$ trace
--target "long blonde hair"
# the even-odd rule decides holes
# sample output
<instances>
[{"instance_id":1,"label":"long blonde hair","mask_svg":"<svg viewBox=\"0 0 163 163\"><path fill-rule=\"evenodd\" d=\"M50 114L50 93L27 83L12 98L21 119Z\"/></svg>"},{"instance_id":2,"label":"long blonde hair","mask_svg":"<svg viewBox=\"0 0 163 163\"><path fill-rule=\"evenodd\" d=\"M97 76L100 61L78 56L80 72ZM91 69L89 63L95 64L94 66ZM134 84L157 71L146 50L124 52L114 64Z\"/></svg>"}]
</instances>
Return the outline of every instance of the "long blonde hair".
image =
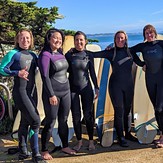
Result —
<instances>
[{"instance_id":1,"label":"long blonde hair","mask_svg":"<svg viewBox=\"0 0 163 163\"><path fill-rule=\"evenodd\" d=\"M114 36L114 53L112 61L114 61L116 54L116 47L117 49L116 41L116 37L119 33L123 33L125 35L125 39L126 41L124 47L126 47L127 53L129 57L133 57L132 56L128 47L128 37L125 31L121 30L120 30L116 32Z\"/></svg>"}]
</instances>

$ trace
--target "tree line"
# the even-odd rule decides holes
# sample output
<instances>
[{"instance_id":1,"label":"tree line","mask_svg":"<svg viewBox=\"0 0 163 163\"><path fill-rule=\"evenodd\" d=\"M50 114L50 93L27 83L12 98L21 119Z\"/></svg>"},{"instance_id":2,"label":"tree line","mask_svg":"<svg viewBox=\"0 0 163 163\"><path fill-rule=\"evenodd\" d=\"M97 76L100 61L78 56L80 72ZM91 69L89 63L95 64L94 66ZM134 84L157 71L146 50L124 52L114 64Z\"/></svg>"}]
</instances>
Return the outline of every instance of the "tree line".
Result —
<instances>
[{"instance_id":1,"label":"tree line","mask_svg":"<svg viewBox=\"0 0 163 163\"><path fill-rule=\"evenodd\" d=\"M5 52L3 46L4 45L14 45L14 38L16 33L19 29L24 27L29 28L32 32L34 37L35 43L35 47L36 49L40 49L42 47L44 39L45 34L48 29L52 27L55 27L55 21L58 19L62 19L65 17L58 13L58 7L54 6L49 8L38 7L36 6L37 2L19 2L11 0L0 0L0 47L3 55ZM66 35L74 35L75 31L62 29ZM93 40L89 39L89 42L97 42L97 40Z\"/></svg>"}]
</instances>

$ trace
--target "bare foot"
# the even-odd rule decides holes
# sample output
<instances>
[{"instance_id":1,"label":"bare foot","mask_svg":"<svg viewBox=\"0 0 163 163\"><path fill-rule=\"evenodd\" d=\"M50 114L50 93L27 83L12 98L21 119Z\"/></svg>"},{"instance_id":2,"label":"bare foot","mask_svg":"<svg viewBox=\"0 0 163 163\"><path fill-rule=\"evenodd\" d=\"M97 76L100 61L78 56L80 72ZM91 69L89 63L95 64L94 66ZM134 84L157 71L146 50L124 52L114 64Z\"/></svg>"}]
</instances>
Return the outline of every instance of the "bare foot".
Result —
<instances>
[{"instance_id":1,"label":"bare foot","mask_svg":"<svg viewBox=\"0 0 163 163\"><path fill-rule=\"evenodd\" d=\"M72 148L67 147L66 148L62 148L62 152L63 152L70 155L76 155L76 151L71 149Z\"/></svg>"},{"instance_id":2,"label":"bare foot","mask_svg":"<svg viewBox=\"0 0 163 163\"><path fill-rule=\"evenodd\" d=\"M163 136L162 134L159 138L159 139L154 140L155 145L156 144L160 144L162 140L163 143Z\"/></svg>"},{"instance_id":3,"label":"bare foot","mask_svg":"<svg viewBox=\"0 0 163 163\"><path fill-rule=\"evenodd\" d=\"M91 150L95 150L95 148L94 141L92 140L89 141L89 145L88 149Z\"/></svg>"},{"instance_id":4,"label":"bare foot","mask_svg":"<svg viewBox=\"0 0 163 163\"><path fill-rule=\"evenodd\" d=\"M53 158L49 153L48 151L44 151L46 152L42 152L41 154L44 160L52 160Z\"/></svg>"},{"instance_id":5,"label":"bare foot","mask_svg":"<svg viewBox=\"0 0 163 163\"><path fill-rule=\"evenodd\" d=\"M163 148L163 136L162 134L157 142L156 147L161 148Z\"/></svg>"},{"instance_id":6,"label":"bare foot","mask_svg":"<svg viewBox=\"0 0 163 163\"><path fill-rule=\"evenodd\" d=\"M78 152L81 148L83 144L82 145L82 140L79 140L77 145L73 147L74 150Z\"/></svg>"}]
</instances>

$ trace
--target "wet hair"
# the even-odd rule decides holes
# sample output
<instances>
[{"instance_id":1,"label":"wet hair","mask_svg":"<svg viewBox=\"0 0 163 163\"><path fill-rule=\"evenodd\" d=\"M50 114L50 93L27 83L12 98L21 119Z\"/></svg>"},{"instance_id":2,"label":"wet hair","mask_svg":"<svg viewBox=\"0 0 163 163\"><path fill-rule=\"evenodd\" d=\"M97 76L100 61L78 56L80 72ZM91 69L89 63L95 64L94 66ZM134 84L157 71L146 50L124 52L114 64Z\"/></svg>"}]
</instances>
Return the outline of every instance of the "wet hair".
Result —
<instances>
[{"instance_id":1,"label":"wet hair","mask_svg":"<svg viewBox=\"0 0 163 163\"><path fill-rule=\"evenodd\" d=\"M46 50L52 52L50 45L50 39L52 35L56 32L60 33L62 38L62 45L63 45L65 38L65 37L64 33L60 30L55 28L50 28L52 29L49 29L46 33L44 40L44 43L43 50ZM60 52L62 52L62 48L57 50Z\"/></svg>"},{"instance_id":2,"label":"wet hair","mask_svg":"<svg viewBox=\"0 0 163 163\"><path fill-rule=\"evenodd\" d=\"M126 41L124 47L126 47L127 51L129 57L133 57L132 56L128 47L128 37L125 31L121 30L120 30L116 32L114 36L114 46L113 44L114 49L114 53L112 61L114 61L116 54L117 45L116 44L116 37L119 33L123 33L125 36Z\"/></svg>"},{"instance_id":3,"label":"wet hair","mask_svg":"<svg viewBox=\"0 0 163 163\"><path fill-rule=\"evenodd\" d=\"M15 39L15 48L20 48L19 45L18 40L21 33L25 31L29 32L31 39L31 46L30 44L29 49L32 49L34 46L34 40L33 35L31 30L26 28L21 28L17 33Z\"/></svg>"},{"instance_id":4,"label":"wet hair","mask_svg":"<svg viewBox=\"0 0 163 163\"><path fill-rule=\"evenodd\" d=\"M75 37L78 35L83 35L86 41L87 39L87 37L85 33L81 31L77 31L74 36L74 39L75 41Z\"/></svg>"},{"instance_id":5,"label":"wet hair","mask_svg":"<svg viewBox=\"0 0 163 163\"><path fill-rule=\"evenodd\" d=\"M157 37L157 32L154 26L150 24L148 24L143 28L143 32L144 42L146 40L145 33L145 32L148 28L150 31L155 33L155 37Z\"/></svg>"}]
</instances>

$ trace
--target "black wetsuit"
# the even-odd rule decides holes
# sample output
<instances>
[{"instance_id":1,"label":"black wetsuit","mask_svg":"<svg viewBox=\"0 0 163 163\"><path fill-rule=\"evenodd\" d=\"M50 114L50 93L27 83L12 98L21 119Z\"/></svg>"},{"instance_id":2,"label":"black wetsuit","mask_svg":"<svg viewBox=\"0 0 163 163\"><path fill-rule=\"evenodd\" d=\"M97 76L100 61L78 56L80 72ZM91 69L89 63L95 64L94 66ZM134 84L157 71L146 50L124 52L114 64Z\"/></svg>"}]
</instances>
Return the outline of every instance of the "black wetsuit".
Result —
<instances>
[{"instance_id":1,"label":"black wetsuit","mask_svg":"<svg viewBox=\"0 0 163 163\"><path fill-rule=\"evenodd\" d=\"M132 56L127 53L127 49L125 48L118 48L117 46L116 51L116 55L114 55L114 48L108 51L106 50L99 52L94 52L93 55L94 58L104 58L108 59L111 63L112 68L112 72L109 81L109 92L114 109L114 121L117 134L118 138L120 138L124 137L123 130L124 129L126 135L131 129L131 111L133 98L134 92L134 88L132 72L133 59L138 65L142 66L145 64L138 59L140 58L136 55Z\"/></svg>"},{"instance_id":2,"label":"black wetsuit","mask_svg":"<svg viewBox=\"0 0 163 163\"><path fill-rule=\"evenodd\" d=\"M56 120L58 117L58 131L62 142L63 148L68 147L68 130L67 119L69 114L71 102L70 91L69 82L67 76L68 63L67 62L64 55L63 55L58 52L53 54L47 51L42 51L40 55L39 56L39 66L43 82L43 89L42 98L45 112L46 120L44 128L42 132L41 140L42 144L42 151L47 151L48 149L48 143ZM55 95L57 97L58 101L58 105L51 105L49 101L50 96L51 97Z\"/></svg>"},{"instance_id":3,"label":"black wetsuit","mask_svg":"<svg viewBox=\"0 0 163 163\"><path fill-rule=\"evenodd\" d=\"M163 133L163 41L159 40L157 40L152 42L148 42L137 44L137 45L132 47L131 50L133 53L140 52L142 53L146 66L145 77L146 81L146 85L149 96L154 108L155 112L156 121L157 121L160 131L162 131Z\"/></svg>"},{"instance_id":4,"label":"black wetsuit","mask_svg":"<svg viewBox=\"0 0 163 163\"><path fill-rule=\"evenodd\" d=\"M35 75L37 64L37 56L33 53L30 51L19 49L13 49L7 54L6 54L1 63L0 69L0 73L3 75L8 76L14 76L13 97L16 108L18 108L21 112L21 119L18 132L19 144L19 148L21 153L26 153L27 149L27 142L28 128L30 125L29 135L32 152L33 157L34 156L39 153L38 142L38 135L40 124L40 119L39 114L37 110L37 102L35 82ZM29 81L26 80L18 76L18 72L22 69L24 69L27 65L27 70L29 73L28 77Z\"/></svg>"},{"instance_id":5,"label":"black wetsuit","mask_svg":"<svg viewBox=\"0 0 163 163\"><path fill-rule=\"evenodd\" d=\"M90 75L93 82L95 88L98 89L97 80L95 73L94 66L94 61L92 56L87 53L87 51L78 51L74 49L73 52L69 53L69 52L65 55L67 60L69 64L69 70L68 68L71 93L71 98L72 104L71 106L73 121L74 128L77 139L77 140L81 140L82 139L81 134L82 136L81 119L80 96L81 98L82 108L84 117L86 124L89 140L93 140L93 128L94 124L93 111L93 102L94 96L90 80Z\"/></svg>"}]
</instances>

